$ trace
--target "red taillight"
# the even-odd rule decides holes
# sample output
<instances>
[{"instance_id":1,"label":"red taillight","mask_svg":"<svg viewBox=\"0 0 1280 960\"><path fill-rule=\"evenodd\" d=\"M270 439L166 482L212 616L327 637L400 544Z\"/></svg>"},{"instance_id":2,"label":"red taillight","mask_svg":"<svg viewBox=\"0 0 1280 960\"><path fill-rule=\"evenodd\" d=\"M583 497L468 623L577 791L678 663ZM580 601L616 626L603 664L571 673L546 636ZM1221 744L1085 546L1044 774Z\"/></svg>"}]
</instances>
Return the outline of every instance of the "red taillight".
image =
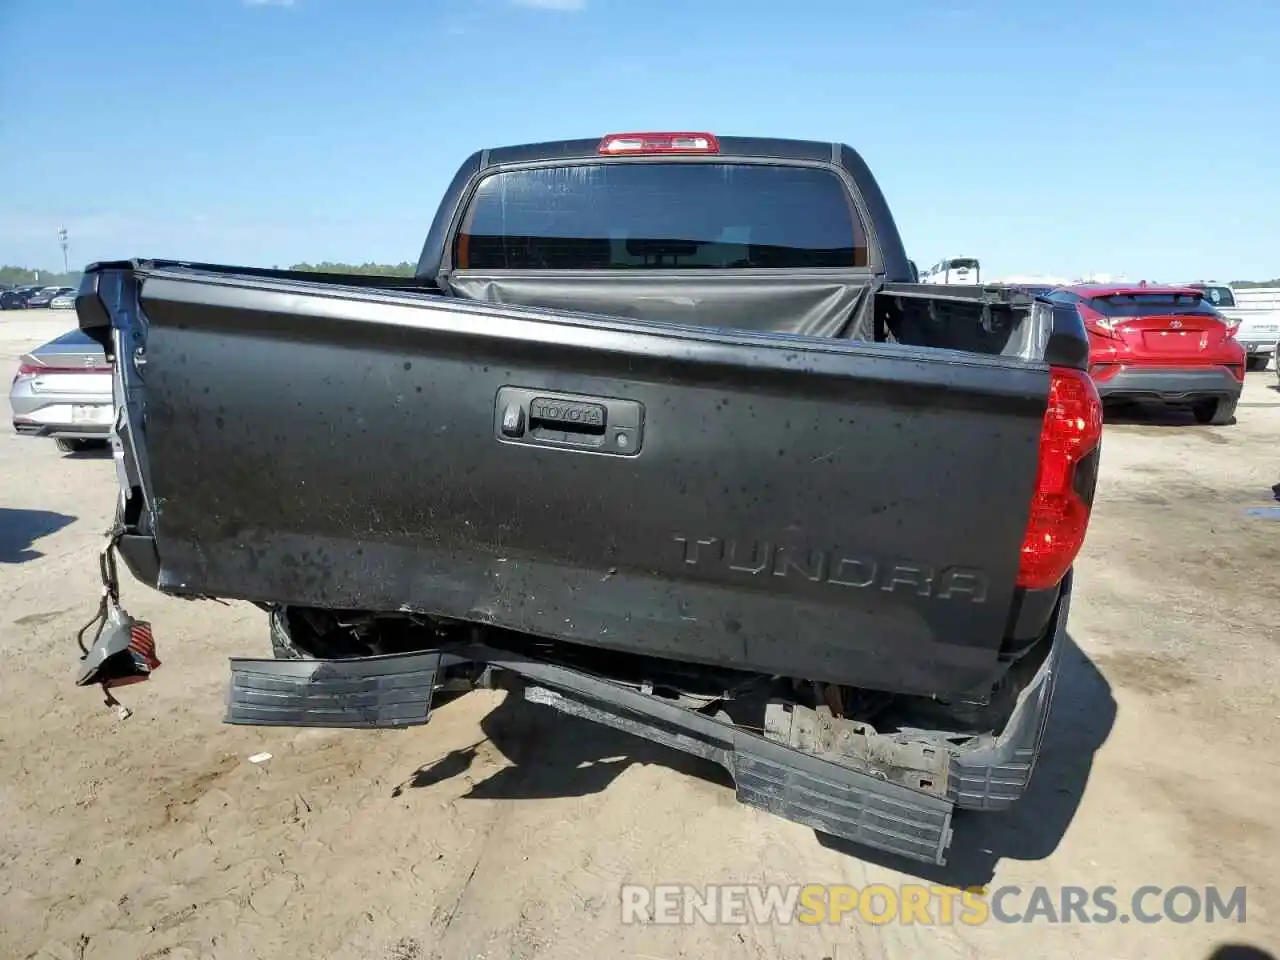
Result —
<instances>
[{"instance_id":1,"label":"red taillight","mask_svg":"<svg viewBox=\"0 0 1280 960\"><path fill-rule=\"evenodd\" d=\"M709 133L673 132L653 133L627 133L606 135L600 142L598 152L603 155L684 154L715 154L719 152L718 138Z\"/></svg>"},{"instance_id":2,"label":"red taillight","mask_svg":"<svg viewBox=\"0 0 1280 960\"><path fill-rule=\"evenodd\" d=\"M1060 583L1083 545L1091 508L1074 488L1076 466L1100 444L1103 426L1102 404L1091 378L1084 371L1052 367L1048 400L1039 443L1039 463L1031 509L1022 547L1017 586L1028 589L1046 589Z\"/></svg>"},{"instance_id":3,"label":"red taillight","mask_svg":"<svg viewBox=\"0 0 1280 960\"><path fill-rule=\"evenodd\" d=\"M1119 339L1114 323L1111 319L1088 307L1081 305L1080 310L1081 316L1088 332L1108 339Z\"/></svg>"},{"instance_id":4,"label":"red taillight","mask_svg":"<svg viewBox=\"0 0 1280 960\"><path fill-rule=\"evenodd\" d=\"M1228 339L1234 338L1237 334L1240 327L1240 321L1228 321L1230 320L1224 322L1226 328L1225 335Z\"/></svg>"}]
</instances>

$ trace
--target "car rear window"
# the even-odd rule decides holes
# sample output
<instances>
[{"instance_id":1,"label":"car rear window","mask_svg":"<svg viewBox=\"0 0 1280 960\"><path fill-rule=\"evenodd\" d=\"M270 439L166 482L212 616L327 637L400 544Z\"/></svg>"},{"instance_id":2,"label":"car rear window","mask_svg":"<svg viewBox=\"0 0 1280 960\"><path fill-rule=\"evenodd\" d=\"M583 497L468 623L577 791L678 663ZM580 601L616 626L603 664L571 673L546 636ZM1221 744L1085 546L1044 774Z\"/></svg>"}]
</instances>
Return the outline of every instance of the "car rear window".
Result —
<instances>
[{"instance_id":1,"label":"car rear window","mask_svg":"<svg viewBox=\"0 0 1280 960\"><path fill-rule=\"evenodd\" d=\"M1229 287L1221 286L1209 286L1204 288L1204 295L1206 299L1216 307L1234 307L1235 303L1233 293Z\"/></svg>"},{"instance_id":2,"label":"car rear window","mask_svg":"<svg viewBox=\"0 0 1280 960\"><path fill-rule=\"evenodd\" d=\"M832 171L820 168L736 163L629 162L540 168L496 173L480 181L454 246L454 264L460 269L783 269L867 267L869 259L867 236L843 181Z\"/></svg>"},{"instance_id":3,"label":"car rear window","mask_svg":"<svg viewBox=\"0 0 1280 960\"><path fill-rule=\"evenodd\" d=\"M974 259L957 259L949 261L949 269L974 269L978 267L978 261Z\"/></svg>"},{"instance_id":4,"label":"car rear window","mask_svg":"<svg viewBox=\"0 0 1280 960\"><path fill-rule=\"evenodd\" d=\"M1089 298L1088 305L1107 317L1126 317L1194 314L1205 315L1216 315L1218 311L1198 293L1194 294L1153 293L1149 294L1121 294Z\"/></svg>"}]
</instances>

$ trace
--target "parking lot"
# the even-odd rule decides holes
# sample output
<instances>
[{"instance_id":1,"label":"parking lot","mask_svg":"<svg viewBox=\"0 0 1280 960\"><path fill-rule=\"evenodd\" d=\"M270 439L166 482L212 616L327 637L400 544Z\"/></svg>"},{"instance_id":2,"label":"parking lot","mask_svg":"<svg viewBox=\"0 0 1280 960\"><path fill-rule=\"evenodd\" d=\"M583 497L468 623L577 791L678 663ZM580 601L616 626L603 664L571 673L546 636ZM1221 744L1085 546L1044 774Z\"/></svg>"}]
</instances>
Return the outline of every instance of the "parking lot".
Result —
<instances>
[{"instance_id":1,"label":"parking lot","mask_svg":"<svg viewBox=\"0 0 1280 960\"><path fill-rule=\"evenodd\" d=\"M170 600L125 580L123 601L134 615L153 620L162 666L151 682L119 692L134 714L122 722L93 691L73 687L74 635L98 600L95 554L114 507L115 477L107 454L61 455L51 443L0 430L0 770L0 956L54 958L365 958L399 960L433 957L673 958L1142 957L1206 960L1224 943L1274 948L1280 938L1275 867L1280 758L1280 510L1271 489L1280 479L1280 393L1270 370L1249 374L1234 426L1204 427L1185 417L1141 413L1106 426L1101 479L1071 616L1072 643L1031 794L1008 814L958 816L950 864L937 870L882 861L735 802L732 788L715 769L617 733L491 693L470 694L440 707L424 729L375 733L243 728L221 725L227 656L269 652L264 614L249 606ZM620 889L623 883L901 884L919 879L953 885L1115 887L1121 902L1141 886L1247 888L1246 922L874 924L847 917L842 925L623 924ZM11 371L20 353L74 324L73 315L35 311L0 315L0 368Z\"/></svg>"}]
</instances>

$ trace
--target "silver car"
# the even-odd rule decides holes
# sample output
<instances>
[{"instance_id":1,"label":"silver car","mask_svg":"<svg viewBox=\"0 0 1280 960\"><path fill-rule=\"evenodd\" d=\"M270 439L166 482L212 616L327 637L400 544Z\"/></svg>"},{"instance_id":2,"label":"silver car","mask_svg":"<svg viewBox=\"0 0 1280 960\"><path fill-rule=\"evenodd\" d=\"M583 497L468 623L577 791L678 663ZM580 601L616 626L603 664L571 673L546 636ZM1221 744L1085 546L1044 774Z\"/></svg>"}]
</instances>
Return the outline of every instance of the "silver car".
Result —
<instances>
[{"instance_id":1,"label":"silver car","mask_svg":"<svg viewBox=\"0 0 1280 960\"><path fill-rule=\"evenodd\" d=\"M1206 298L1237 327L1235 338L1246 350L1246 369L1250 371L1263 371L1276 349L1275 342L1280 329L1280 291L1273 287L1234 288L1226 284L1195 282L1192 286L1203 290Z\"/></svg>"},{"instance_id":2,"label":"silver car","mask_svg":"<svg viewBox=\"0 0 1280 960\"><path fill-rule=\"evenodd\" d=\"M75 309L75 304L76 294L73 290L56 296L51 300L49 305L50 309L58 310L63 309Z\"/></svg>"},{"instance_id":3,"label":"silver car","mask_svg":"<svg viewBox=\"0 0 1280 960\"><path fill-rule=\"evenodd\" d=\"M102 347L77 328L21 356L10 392L14 430L20 434L56 439L58 448L65 452L75 452L90 444L109 440L114 414L111 370Z\"/></svg>"}]
</instances>

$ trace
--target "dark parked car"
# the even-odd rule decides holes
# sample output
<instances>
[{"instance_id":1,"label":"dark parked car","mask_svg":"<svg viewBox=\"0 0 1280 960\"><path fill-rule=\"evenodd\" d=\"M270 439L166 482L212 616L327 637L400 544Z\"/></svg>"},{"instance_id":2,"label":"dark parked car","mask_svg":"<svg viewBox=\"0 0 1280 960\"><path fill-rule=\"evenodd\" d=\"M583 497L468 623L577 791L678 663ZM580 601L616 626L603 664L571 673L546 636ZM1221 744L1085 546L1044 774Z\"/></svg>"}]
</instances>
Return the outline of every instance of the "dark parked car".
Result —
<instances>
[{"instance_id":1,"label":"dark parked car","mask_svg":"<svg viewBox=\"0 0 1280 960\"><path fill-rule=\"evenodd\" d=\"M955 808L1004 809L1024 794L1032 775L1064 649L1074 561L1089 523L1099 460L1102 406L1088 373L1089 339L1077 310L1004 289L917 284L889 207L861 156L844 144L680 133L635 133L476 151L460 168L441 202L412 278L335 275L149 260L102 263L87 270L76 302L81 328L113 355L121 494L114 541L133 575L169 595L254 600L267 610L275 659L233 660L228 721L284 726L399 727L428 722L433 691L491 685L723 764L734 776L739 800L850 840L934 863L944 862ZM115 628L96 657L129 644L129 631ZM153 659L149 642L131 663L144 679Z\"/></svg>"},{"instance_id":2,"label":"dark parked car","mask_svg":"<svg viewBox=\"0 0 1280 960\"><path fill-rule=\"evenodd\" d=\"M28 299L45 288L37 286L22 286L0 293L0 309L6 310L21 309L25 308Z\"/></svg>"},{"instance_id":3,"label":"dark parked car","mask_svg":"<svg viewBox=\"0 0 1280 960\"><path fill-rule=\"evenodd\" d=\"M67 292L73 292L73 288L58 286L51 286L42 288L26 300L25 306L30 309L49 308L55 298Z\"/></svg>"}]
</instances>

